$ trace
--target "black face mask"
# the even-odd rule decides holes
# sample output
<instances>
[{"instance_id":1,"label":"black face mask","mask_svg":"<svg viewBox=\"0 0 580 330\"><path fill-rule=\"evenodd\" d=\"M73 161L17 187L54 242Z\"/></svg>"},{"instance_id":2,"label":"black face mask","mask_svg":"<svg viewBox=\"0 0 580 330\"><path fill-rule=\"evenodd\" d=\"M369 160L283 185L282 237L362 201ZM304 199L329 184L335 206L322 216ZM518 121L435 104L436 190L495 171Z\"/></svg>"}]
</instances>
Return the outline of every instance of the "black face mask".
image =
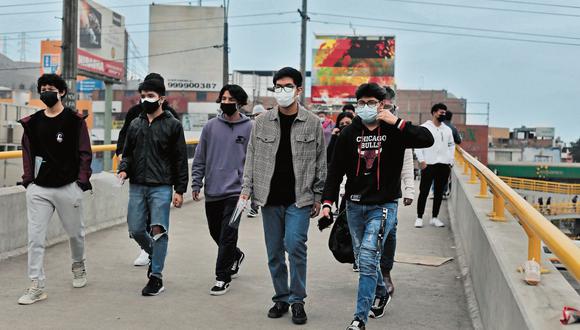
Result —
<instances>
[{"instance_id":1,"label":"black face mask","mask_svg":"<svg viewBox=\"0 0 580 330\"><path fill-rule=\"evenodd\" d=\"M58 93L56 92L51 91L41 92L40 97L41 101L48 107L51 108L56 104L57 104L59 100L58 97Z\"/></svg>"},{"instance_id":2,"label":"black face mask","mask_svg":"<svg viewBox=\"0 0 580 330\"><path fill-rule=\"evenodd\" d=\"M142 101L141 106L143 110L144 111L148 114L152 114L153 113L159 109L159 103L158 101L154 102Z\"/></svg>"},{"instance_id":3,"label":"black face mask","mask_svg":"<svg viewBox=\"0 0 580 330\"><path fill-rule=\"evenodd\" d=\"M238 110L237 108L237 104L235 103L220 103L220 108L223 112L225 114L229 116L231 116Z\"/></svg>"}]
</instances>

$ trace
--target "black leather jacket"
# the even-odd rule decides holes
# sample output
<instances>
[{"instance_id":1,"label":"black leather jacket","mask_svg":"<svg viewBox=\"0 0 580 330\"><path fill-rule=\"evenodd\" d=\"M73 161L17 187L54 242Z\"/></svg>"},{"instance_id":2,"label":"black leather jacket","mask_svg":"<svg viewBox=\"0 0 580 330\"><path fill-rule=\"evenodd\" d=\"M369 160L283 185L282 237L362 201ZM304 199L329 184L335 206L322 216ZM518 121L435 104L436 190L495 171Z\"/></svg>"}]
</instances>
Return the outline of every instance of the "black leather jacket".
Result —
<instances>
[{"instance_id":1,"label":"black leather jacket","mask_svg":"<svg viewBox=\"0 0 580 330\"><path fill-rule=\"evenodd\" d=\"M161 115L155 118L150 124L145 113L140 114L138 118L132 121L127 133L123 155L118 172L126 172L131 183L154 186L163 185L173 185L175 192L182 194L186 192L188 183L188 173L187 152L182 124L166 110Z\"/></svg>"}]
</instances>

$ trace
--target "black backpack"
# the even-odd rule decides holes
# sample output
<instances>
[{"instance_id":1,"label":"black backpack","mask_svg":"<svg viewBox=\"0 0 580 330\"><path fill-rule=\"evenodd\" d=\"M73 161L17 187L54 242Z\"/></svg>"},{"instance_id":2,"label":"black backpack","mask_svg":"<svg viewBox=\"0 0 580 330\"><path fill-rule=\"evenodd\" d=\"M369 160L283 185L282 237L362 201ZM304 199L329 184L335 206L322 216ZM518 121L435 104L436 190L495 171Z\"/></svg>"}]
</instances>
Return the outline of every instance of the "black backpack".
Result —
<instances>
[{"instance_id":1,"label":"black backpack","mask_svg":"<svg viewBox=\"0 0 580 330\"><path fill-rule=\"evenodd\" d=\"M329 248L333 254L336 260L342 263L355 263L352 241L347 221L347 217L346 210L343 210L336 219L331 231L329 238Z\"/></svg>"}]
</instances>

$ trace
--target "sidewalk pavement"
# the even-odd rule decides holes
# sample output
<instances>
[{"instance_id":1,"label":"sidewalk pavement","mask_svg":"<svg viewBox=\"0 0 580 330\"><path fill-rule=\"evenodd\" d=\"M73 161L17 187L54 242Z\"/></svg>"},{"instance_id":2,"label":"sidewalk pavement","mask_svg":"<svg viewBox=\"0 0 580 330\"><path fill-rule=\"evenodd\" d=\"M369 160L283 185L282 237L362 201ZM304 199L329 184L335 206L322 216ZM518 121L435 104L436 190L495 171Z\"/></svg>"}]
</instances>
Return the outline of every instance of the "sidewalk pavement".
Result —
<instances>
[{"instance_id":1,"label":"sidewalk pavement","mask_svg":"<svg viewBox=\"0 0 580 330\"><path fill-rule=\"evenodd\" d=\"M88 285L81 289L73 289L69 248L66 242L47 249L45 261L47 300L28 306L17 306L17 300L29 283L26 274L27 256L23 255L0 262L0 329L299 329L343 329L351 322L355 305L358 273L353 273L350 265L336 262L327 246L330 229L320 233L317 228L315 219L311 221L308 246L308 270L306 311L309 319L305 326L292 325L290 314L280 319L269 319L266 315L271 305L273 290L267 266L261 218L243 218L240 230L239 247L247 254L238 278L233 280L230 292L223 296L210 296L209 291L215 279L213 274L217 249L208 232L203 202L190 202L181 209L172 209L169 240L169 250L164 273L165 292L156 297L143 297L140 293L146 282L146 267L135 267L131 264L139 252L136 244L128 238L126 224L89 235L86 243ZM370 320L367 329L472 329L456 260L438 267L430 267L396 263L392 275L396 291L385 316L378 320ZM399 208L398 252L409 254L455 257L454 243L449 227L440 229L429 226L417 230L413 227L416 205ZM440 217L448 224L445 203Z\"/></svg>"}]
</instances>

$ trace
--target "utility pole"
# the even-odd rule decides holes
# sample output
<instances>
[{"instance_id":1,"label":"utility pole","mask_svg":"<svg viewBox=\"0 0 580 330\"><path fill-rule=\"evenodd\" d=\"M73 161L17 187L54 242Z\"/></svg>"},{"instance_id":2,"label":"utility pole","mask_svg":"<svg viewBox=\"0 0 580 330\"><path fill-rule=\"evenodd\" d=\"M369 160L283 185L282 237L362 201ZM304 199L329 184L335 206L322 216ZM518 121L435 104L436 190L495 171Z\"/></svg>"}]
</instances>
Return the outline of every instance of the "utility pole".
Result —
<instances>
[{"instance_id":1,"label":"utility pole","mask_svg":"<svg viewBox=\"0 0 580 330\"><path fill-rule=\"evenodd\" d=\"M302 10L298 10L302 20L301 27L301 46L300 67L300 71L302 75L304 81L303 85L305 88L306 82L306 54L307 32L307 22L309 18L307 14L307 0L302 0ZM300 101L303 104L305 104L305 96L306 92L305 91L301 94Z\"/></svg>"},{"instance_id":2,"label":"utility pole","mask_svg":"<svg viewBox=\"0 0 580 330\"><path fill-rule=\"evenodd\" d=\"M62 70L61 74L68 87L68 92L63 100L63 104L71 109L76 110L76 96L77 62L77 50L78 28L78 0L63 0L62 37L62 57L61 64Z\"/></svg>"},{"instance_id":3,"label":"utility pole","mask_svg":"<svg viewBox=\"0 0 580 330\"><path fill-rule=\"evenodd\" d=\"M228 28L228 24L229 4L229 0L224 0L223 4L224 8L224 29L223 52L223 85L228 84L229 80L229 59Z\"/></svg>"}]
</instances>

